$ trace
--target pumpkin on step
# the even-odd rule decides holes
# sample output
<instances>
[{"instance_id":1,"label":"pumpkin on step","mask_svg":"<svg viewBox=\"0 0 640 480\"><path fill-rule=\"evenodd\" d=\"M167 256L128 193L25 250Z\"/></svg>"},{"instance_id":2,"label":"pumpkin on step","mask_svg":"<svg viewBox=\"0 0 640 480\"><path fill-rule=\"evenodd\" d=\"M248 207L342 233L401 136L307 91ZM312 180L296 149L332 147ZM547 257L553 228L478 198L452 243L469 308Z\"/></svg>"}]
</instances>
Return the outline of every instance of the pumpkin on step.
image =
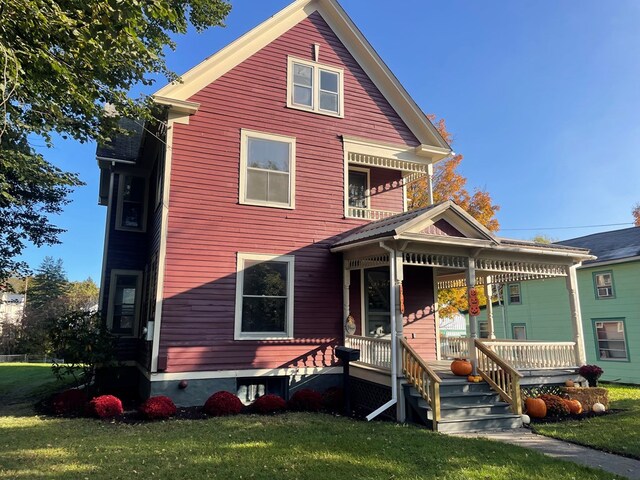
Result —
<instances>
[{"instance_id":1,"label":"pumpkin on step","mask_svg":"<svg viewBox=\"0 0 640 480\"><path fill-rule=\"evenodd\" d=\"M563 401L565 402L565 403L569 409L571 414L577 415L581 414L583 410L582 405L578 400L572 399L568 399Z\"/></svg>"},{"instance_id":2,"label":"pumpkin on step","mask_svg":"<svg viewBox=\"0 0 640 480\"><path fill-rule=\"evenodd\" d=\"M533 418L544 418L547 413L547 408L545 403L542 399L538 398L527 398L525 402L526 410L528 415Z\"/></svg>"},{"instance_id":3,"label":"pumpkin on step","mask_svg":"<svg viewBox=\"0 0 640 480\"><path fill-rule=\"evenodd\" d=\"M451 369L452 373L458 376L469 376L472 372L472 365L468 360L464 359L455 359L451 364Z\"/></svg>"}]
</instances>

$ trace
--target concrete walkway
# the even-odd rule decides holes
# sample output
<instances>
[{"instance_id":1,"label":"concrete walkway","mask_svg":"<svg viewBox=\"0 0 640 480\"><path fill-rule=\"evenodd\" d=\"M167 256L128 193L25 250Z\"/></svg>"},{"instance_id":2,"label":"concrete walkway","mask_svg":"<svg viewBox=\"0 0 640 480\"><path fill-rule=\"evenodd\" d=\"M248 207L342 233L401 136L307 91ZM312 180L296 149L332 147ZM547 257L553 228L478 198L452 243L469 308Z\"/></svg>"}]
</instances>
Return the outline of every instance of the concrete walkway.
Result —
<instances>
[{"instance_id":1,"label":"concrete walkway","mask_svg":"<svg viewBox=\"0 0 640 480\"><path fill-rule=\"evenodd\" d=\"M486 438L536 450L549 456L599 469L631 479L640 480L640 461L604 452L536 434L526 428L509 430L488 432L480 432L452 434L456 436L471 438Z\"/></svg>"}]
</instances>

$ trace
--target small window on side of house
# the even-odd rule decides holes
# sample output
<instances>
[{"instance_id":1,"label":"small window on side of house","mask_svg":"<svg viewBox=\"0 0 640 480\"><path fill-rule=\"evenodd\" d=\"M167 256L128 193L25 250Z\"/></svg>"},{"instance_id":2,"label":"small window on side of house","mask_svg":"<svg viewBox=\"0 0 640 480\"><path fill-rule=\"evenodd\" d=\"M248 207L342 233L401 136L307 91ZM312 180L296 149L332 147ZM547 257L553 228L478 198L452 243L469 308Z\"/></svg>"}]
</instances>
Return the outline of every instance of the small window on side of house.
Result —
<instances>
[{"instance_id":1,"label":"small window on side of house","mask_svg":"<svg viewBox=\"0 0 640 480\"><path fill-rule=\"evenodd\" d=\"M522 304L521 291L520 284L509 284L507 287L508 296L509 304Z\"/></svg>"},{"instance_id":2,"label":"small window on side of house","mask_svg":"<svg viewBox=\"0 0 640 480\"><path fill-rule=\"evenodd\" d=\"M342 69L300 59L288 57L288 80L287 107L332 116L343 117L344 103L344 73Z\"/></svg>"},{"instance_id":3,"label":"small window on side of house","mask_svg":"<svg viewBox=\"0 0 640 480\"><path fill-rule=\"evenodd\" d=\"M527 338L526 329L526 325L522 324L513 324L512 327L512 338L515 340L526 340Z\"/></svg>"},{"instance_id":4,"label":"small window on side of house","mask_svg":"<svg viewBox=\"0 0 640 480\"><path fill-rule=\"evenodd\" d=\"M488 339L489 337L489 333L488 322L484 321L480 322L478 322L478 336L479 338Z\"/></svg>"},{"instance_id":5,"label":"small window on side of house","mask_svg":"<svg viewBox=\"0 0 640 480\"><path fill-rule=\"evenodd\" d=\"M599 360L624 361L629 361L629 355L624 323L623 319L605 319L594 321L594 327L597 345L596 348Z\"/></svg>"},{"instance_id":6,"label":"small window on side of house","mask_svg":"<svg viewBox=\"0 0 640 480\"><path fill-rule=\"evenodd\" d=\"M124 174L119 175L118 200L116 218L116 230L143 232L146 230L146 179L142 177Z\"/></svg>"},{"instance_id":7,"label":"small window on side of house","mask_svg":"<svg viewBox=\"0 0 640 480\"><path fill-rule=\"evenodd\" d=\"M594 285L597 299L614 298L613 279L612 272L598 272L594 274Z\"/></svg>"},{"instance_id":8,"label":"small window on side of house","mask_svg":"<svg viewBox=\"0 0 640 480\"><path fill-rule=\"evenodd\" d=\"M369 181L369 169L350 167L348 173L348 208L347 217L366 218L366 210L370 208Z\"/></svg>"},{"instance_id":9,"label":"small window on side of house","mask_svg":"<svg viewBox=\"0 0 640 480\"><path fill-rule=\"evenodd\" d=\"M112 270L111 277L107 318L107 324L110 331L115 334L125 336L136 336L139 321L141 294L142 271Z\"/></svg>"}]
</instances>

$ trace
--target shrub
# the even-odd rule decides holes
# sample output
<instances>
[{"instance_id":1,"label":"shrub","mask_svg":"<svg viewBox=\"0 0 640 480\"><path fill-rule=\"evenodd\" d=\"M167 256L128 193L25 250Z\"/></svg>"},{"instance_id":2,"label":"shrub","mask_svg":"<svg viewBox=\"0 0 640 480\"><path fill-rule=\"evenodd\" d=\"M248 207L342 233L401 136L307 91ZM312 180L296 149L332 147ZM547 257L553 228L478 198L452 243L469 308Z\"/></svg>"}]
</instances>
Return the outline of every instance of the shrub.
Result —
<instances>
[{"instance_id":1,"label":"shrub","mask_svg":"<svg viewBox=\"0 0 640 480\"><path fill-rule=\"evenodd\" d=\"M121 401L117 397L110 395L104 395L93 398L89 404L89 409L92 414L103 419L112 418L117 416L123 414L123 409Z\"/></svg>"},{"instance_id":2,"label":"shrub","mask_svg":"<svg viewBox=\"0 0 640 480\"><path fill-rule=\"evenodd\" d=\"M177 409L173 401L168 396L156 396L148 398L139 408L140 414L145 418L150 420L161 419L166 419L176 414Z\"/></svg>"},{"instance_id":3,"label":"shrub","mask_svg":"<svg viewBox=\"0 0 640 480\"><path fill-rule=\"evenodd\" d=\"M556 395L545 394L538 397L543 400L547 408L547 414L554 416L565 416L569 415L570 411L564 400L560 397Z\"/></svg>"},{"instance_id":4,"label":"shrub","mask_svg":"<svg viewBox=\"0 0 640 480\"><path fill-rule=\"evenodd\" d=\"M243 404L237 396L227 391L221 391L215 393L208 398L204 405L204 412L209 415L214 416L220 416L235 415L240 413L243 407Z\"/></svg>"},{"instance_id":5,"label":"shrub","mask_svg":"<svg viewBox=\"0 0 640 480\"><path fill-rule=\"evenodd\" d=\"M342 412L344 407L344 393L342 388L338 387L330 387L324 392L322 397L324 408L332 412Z\"/></svg>"},{"instance_id":6,"label":"shrub","mask_svg":"<svg viewBox=\"0 0 640 480\"><path fill-rule=\"evenodd\" d=\"M74 389L70 389L59 393L53 397L52 404L52 409L55 414L79 413L83 411L87 403L87 396L85 390Z\"/></svg>"},{"instance_id":7,"label":"shrub","mask_svg":"<svg viewBox=\"0 0 640 480\"><path fill-rule=\"evenodd\" d=\"M297 411L302 411L317 412L321 410L323 406L323 402L322 395L317 391L310 389L302 389L295 392L288 401L287 405L290 410Z\"/></svg>"},{"instance_id":8,"label":"shrub","mask_svg":"<svg viewBox=\"0 0 640 480\"><path fill-rule=\"evenodd\" d=\"M254 401L251 407L256 413L265 414L280 412L286 410L286 404L285 400L281 397L277 395L272 394L268 394L260 397Z\"/></svg>"},{"instance_id":9,"label":"shrub","mask_svg":"<svg viewBox=\"0 0 640 480\"><path fill-rule=\"evenodd\" d=\"M596 365L584 365L579 368L579 374L588 381L589 387L597 387L597 382L600 377L603 373L603 369Z\"/></svg>"}]
</instances>

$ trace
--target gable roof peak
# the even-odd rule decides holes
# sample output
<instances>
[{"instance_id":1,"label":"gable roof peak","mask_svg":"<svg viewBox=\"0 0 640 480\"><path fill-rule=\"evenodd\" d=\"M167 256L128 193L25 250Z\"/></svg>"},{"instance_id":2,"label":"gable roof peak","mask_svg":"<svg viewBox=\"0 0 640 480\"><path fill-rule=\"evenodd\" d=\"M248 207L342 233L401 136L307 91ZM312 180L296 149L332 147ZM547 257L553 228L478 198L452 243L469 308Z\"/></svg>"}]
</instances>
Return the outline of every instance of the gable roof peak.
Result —
<instances>
[{"instance_id":1,"label":"gable roof peak","mask_svg":"<svg viewBox=\"0 0 640 480\"><path fill-rule=\"evenodd\" d=\"M154 98L162 97L164 104L171 106L171 100L175 100L176 104L183 104L196 93L272 42L291 28L317 11L411 131L423 146L437 147L432 152L432 162L443 159L451 153L451 148L374 49L348 15L336 0L297 0L292 3L262 23L185 73L181 82L173 82L163 87L154 94Z\"/></svg>"}]
</instances>

